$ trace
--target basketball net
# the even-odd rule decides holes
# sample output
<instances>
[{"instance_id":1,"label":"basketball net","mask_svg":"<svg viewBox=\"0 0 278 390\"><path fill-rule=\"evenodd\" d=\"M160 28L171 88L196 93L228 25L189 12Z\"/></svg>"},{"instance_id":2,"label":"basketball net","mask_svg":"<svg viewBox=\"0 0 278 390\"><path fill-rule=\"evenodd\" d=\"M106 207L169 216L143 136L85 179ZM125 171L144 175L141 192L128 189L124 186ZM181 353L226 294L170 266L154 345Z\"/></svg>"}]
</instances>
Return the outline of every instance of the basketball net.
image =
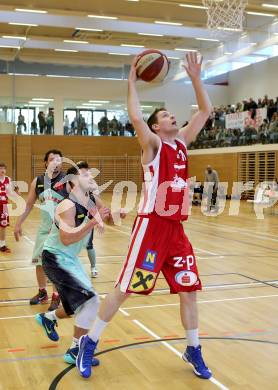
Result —
<instances>
[{"instance_id":1,"label":"basketball net","mask_svg":"<svg viewBox=\"0 0 278 390\"><path fill-rule=\"evenodd\" d=\"M206 7L207 17L208 15L207 26L208 28L216 32L220 30L229 33L229 32L242 31L243 27L244 16L244 12L248 2L248 0L202 0L203 5Z\"/></svg>"}]
</instances>

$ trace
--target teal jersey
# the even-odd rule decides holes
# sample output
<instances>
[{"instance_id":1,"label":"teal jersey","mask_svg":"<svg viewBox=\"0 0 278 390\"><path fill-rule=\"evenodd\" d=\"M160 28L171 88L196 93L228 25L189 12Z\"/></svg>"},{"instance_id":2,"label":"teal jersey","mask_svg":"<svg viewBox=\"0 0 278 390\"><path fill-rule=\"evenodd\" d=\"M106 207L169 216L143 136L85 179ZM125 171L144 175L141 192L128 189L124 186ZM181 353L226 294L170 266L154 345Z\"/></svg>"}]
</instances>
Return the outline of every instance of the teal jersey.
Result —
<instances>
[{"instance_id":1,"label":"teal jersey","mask_svg":"<svg viewBox=\"0 0 278 390\"><path fill-rule=\"evenodd\" d=\"M57 206L64 198L68 196L66 189L66 184L61 181L66 176L62 171L56 178L50 179L47 174L43 175L37 177L36 184L36 189L35 189L37 197L40 203L40 224L38 229L40 233L48 233L52 226L54 220L55 210Z\"/></svg>"},{"instance_id":2,"label":"teal jersey","mask_svg":"<svg viewBox=\"0 0 278 390\"><path fill-rule=\"evenodd\" d=\"M68 258L76 258L84 247L86 247L87 243L88 243L91 232L90 232L81 240L75 243L66 246L62 242L60 238L59 228L55 222L52 226L50 233L45 241L43 249L47 250L54 254L61 254ZM75 204L76 210L75 223L76 221L76 227L83 225L87 223L89 219L87 216L87 209L71 199L70 200Z\"/></svg>"}]
</instances>

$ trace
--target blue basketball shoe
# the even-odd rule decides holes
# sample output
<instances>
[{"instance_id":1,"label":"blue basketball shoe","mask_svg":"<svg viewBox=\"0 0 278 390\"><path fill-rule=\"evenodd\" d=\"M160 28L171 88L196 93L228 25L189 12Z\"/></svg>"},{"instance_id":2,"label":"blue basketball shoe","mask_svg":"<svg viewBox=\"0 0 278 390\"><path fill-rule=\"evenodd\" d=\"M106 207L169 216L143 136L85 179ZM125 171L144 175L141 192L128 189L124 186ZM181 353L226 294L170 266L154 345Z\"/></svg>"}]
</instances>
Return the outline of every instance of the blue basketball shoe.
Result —
<instances>
[{"instance_id":1,"label":"blue basketball shoe","mask_svg":"<svg viewBox=\"0 0 278 390\"><path fill-rule=\"evenodd\" d=\"M90 337L86 335L87 336L82 336L79 340L79 350L78 355L76 361L76 366L81 376L85 378L89 378L91 376L93 355L97 345L97 343L90 339Z\"/></svg>"},{"instance_id":2,"label":"blue basketball shoe","mask_svg":"<svg viewBox=\"0 0 278 390\"><path fill-rule=\"evenodd\" d=\"M64 361L69 364L75 365L76 363L76 359L79 351L79 347L75 347L73 348L69 348L64 355ZM94 367L99 365L100 363L99 359L95 358L93 358L92 361L92 366Z\"/></svg>"},{"instance_id":3,"label":"blue basketball shoe","mask_svg":"<svg viewBox=\"0 0 278 390\"><path fill-rule=\"evenodd\" d=\"M203 379L207 379L211 378L212 374L210 370L205 364L202 355L201 350L201 346L199 345L198 347L188 346L187 347L182 357L184 361L188 362L189 363L193 366L193 370L195 374L199 377Z\"/></svg>"},{"instance_id":4,"label":"blue basketball shoe","mask_svg":"<svg viewBox=\"0 0 278 390\"><path fill-rule=\"evenodd\" d=\"M44 329L45 333L50 340L53 341L57 342L59 340L59 336L55 329L55 325L57 328L57 321L55 320L50 320L47 318L46 318L44 313L40 313L42 314L36 314L35 318L38 324Z\"/></svg>"}]
</instances>

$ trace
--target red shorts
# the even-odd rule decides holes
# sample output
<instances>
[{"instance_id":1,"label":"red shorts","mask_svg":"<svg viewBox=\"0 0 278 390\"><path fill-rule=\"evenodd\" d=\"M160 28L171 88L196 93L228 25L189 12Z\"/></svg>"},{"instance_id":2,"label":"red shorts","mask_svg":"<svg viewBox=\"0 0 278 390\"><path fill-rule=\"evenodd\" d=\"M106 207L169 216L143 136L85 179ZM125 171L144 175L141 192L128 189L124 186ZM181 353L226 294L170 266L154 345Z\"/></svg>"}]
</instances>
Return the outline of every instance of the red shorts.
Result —
<instances>
[{"instance_id":1,"label":"red shorts","mask_svg":"<svg viewBox=\"0 0 278 390\"><path fill-rule=\"evenodd\" d=\"M0 227L5 228L9 226L9 217L7 204L4 204L0 203Z\"/></svg>"},{"instance_id":2,"label":"red shorts","mask_svg":"<svg viewBox=\"0 0 278 390\"><path fill-rule=\"evenodd\" d=\"M161 270L170 288L170 293L187 292L201 290L202 286L199 278L196 260L191 244L185 234L181 223L157 216L153 214L147 217L136 216L129 245L129 249L126 261L121 271L116 285L120 284L120 289L122 292L142 294L151 294Z\"/></svg>"}]
</instances>

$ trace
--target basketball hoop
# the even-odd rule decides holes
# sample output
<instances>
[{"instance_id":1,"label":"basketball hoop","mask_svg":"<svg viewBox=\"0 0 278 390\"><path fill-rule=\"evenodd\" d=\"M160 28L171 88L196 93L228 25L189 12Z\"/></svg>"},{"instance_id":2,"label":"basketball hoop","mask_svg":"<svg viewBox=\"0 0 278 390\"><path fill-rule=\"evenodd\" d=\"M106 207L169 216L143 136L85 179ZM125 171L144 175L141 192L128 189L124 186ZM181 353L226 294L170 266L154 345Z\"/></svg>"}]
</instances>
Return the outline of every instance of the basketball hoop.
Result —
<instances>
[{"instance_id":1,"label":"basketball hoop","mask_svg":"<svg viewBox=\"0 0 278 390\"><path fill-rule=\"evenodd\" d=\"M207 26L208 28L215 31L222 30L228 33L238 31L242 31L243 27L244 16L244 12L248 2L248 0L202 0L203 5L206 7L207 17L208 15Z\"/></svg>"}]
</instances>

